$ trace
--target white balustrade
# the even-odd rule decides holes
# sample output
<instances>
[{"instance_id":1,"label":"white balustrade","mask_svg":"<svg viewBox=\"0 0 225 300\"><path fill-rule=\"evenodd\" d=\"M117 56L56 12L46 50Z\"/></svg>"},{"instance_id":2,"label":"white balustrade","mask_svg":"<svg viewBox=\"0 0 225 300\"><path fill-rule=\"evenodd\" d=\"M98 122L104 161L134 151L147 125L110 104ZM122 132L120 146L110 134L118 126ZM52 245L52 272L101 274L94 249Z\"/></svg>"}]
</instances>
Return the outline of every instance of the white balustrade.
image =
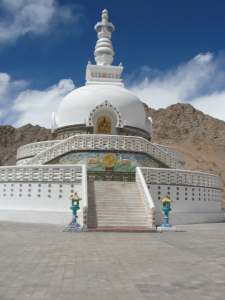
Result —
<instances>
[{"instance_id":1,"label":"white balustrade","mask_svg":"<svg viewBox=\"0 0 225 300\"><path fill-rule=\"evenodd\" d=\"M155 206L150 193L147 186L145 179L139 167L137 167L136 170L136 179L143 203L144 203L145 209L147 213L149 220L150 227L154 228L156 227L155 222Z\"/></svg>"},{"instance_id":2,"label":"white balustrade","mask_svg":"<svg viewBox=\"0 0 225 300\"><path fill-rule=\"evenodd\" d=\"M86 180L87 174L82 175L82 169L83 165L62 165L58 166L54 165L43 165L39 166L14 166L0 167L0 183L7 182L70 182L79 181L81 182ZM85 194L86 196L86 191Z\"/></svg>"},{"instance_id":3,"label":"white balustrade","mask_svg":"<svg viewBox=\"0 0 225 300\"><path fill-rule=\"evenodd\" d=\"M41 153L30 159L25 163L28 165L38 165L43 164L50 160L67 152L73 150L108 150L133 151L137 152L146 153L150 155L159 161L167 165L173 169L185 169L181 163L165 152L157 146L148 141L143 138L139 137L120 136L106 135L75 135L54 145Z\"/></svg>"},{"instance_id":4,"label":"white balustrade","mask_svg":"<svg viewBox=\"0 0 225 300\"><path fill-rule=\"evenodd\" d=\"M40 153L53 146L54 145L58 144L60 141L53 140L51 141L44 141L40 142L32 143L19 147L17 151L17 160L28 157L34 156Z\"/></svg>"},{"instance_id":5,"label":"white balustrade","mask_svg":"<svg viewBox=\"0 0 225 300\"><path fill-rule=\"evenodd\" d=\"M173 185L194 186L205 187L216 188L221 189L221 181L220 177L212 174L183 170L176 170L160 168L160 169L156 168L152 168L142 167L140 169L142 173L147 184L158 184Z\"/></svg>"},{"instance_id":6,"label":"white balustrade","mask_svg":"<svg viewBox=\"0 0 225 300\"><path fill-rule=\"evenodd\" d=\"M163 150L165 152L171 156L176 160L182 163L183 163L183 153L180 151L176 149L172 148L168 146L156 144L153 145L155 145L159 148Z\"/></svg>"}]
</instances>

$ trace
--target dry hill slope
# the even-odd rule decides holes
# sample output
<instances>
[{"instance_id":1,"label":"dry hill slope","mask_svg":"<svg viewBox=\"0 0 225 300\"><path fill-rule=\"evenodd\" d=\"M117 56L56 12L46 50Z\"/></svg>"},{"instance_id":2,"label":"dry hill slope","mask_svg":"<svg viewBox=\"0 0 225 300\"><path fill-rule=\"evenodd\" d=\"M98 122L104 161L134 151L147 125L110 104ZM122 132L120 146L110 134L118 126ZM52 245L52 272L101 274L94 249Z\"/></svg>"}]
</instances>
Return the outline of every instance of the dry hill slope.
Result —
<instances>
[{"instance_id":1,"label":"dry hill slope","mask_svg":"<svg viewBox=\"0 0 225 300\"><path fill-rule=\"evenodd\" d=\"M50 128L48 129L38 126L34 126L30 124L21 127L17 129L9 125L4 126L0 126L0 165L16 165L16 153L18 148L23 145L34 142L49 140L53 139Z\"/></svg>"},{"instance_id":2,"label":"dry hill slope","mask_svg":"<svg viewBox=\"0 0 225 300\"><path fill-rule=\"evenodd\" d=\"M224 137L225 131L225 122L219 120L206 115L195 109L190 104L176 104L164 109L155 110L150 108L145 105L147 115L153 117L154 133L153 142L170 146L180 150L184 153L184 157L185 167L190 170L202 171L218 175L222 177L224 203L223 207L225 210L225 141ZM14 165L16 162L16 152L17 148L25 144L52 139L51 130L38 126L33 126L28 124L20 128L16 129L9 125L5 126L0 126L0 165Z\"/></svg>"},{"instance_id":3,"label":"dry hill slope","mask_svg":"<svg viewBox=\"0 0 225 300\"><path fill-rule=\"evenodd\" d=\"M160 109L156 110L149 108L145 105L147 115L152 117L154 131L153 142L170 146L175 148L183 152L185 167L190 170L201 171L218 175L222 178L223 192L223 201L224 199L223 207L225 210L225 141L224 137L225 133L225 122L211 117L202 113L194 108L189 104L178 104L172 105L165 109Z\"/></svg>"}]
</instances>

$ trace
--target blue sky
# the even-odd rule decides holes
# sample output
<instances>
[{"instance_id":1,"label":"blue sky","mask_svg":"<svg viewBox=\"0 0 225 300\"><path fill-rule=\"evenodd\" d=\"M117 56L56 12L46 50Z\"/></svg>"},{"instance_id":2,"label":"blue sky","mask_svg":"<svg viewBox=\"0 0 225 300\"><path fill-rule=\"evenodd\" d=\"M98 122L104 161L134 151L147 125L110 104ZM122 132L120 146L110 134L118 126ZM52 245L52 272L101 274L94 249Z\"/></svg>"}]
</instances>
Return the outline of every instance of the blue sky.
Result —
<instances>
[{"instance_id":1,"label":"blue sky","mask_svg":"<svg viewBox=\"0 0 225 300\"><path fill-rule=\"evenodd\" d=\"M95 0L0 0L0 125L10 124L17 127L30 123L34 125L38 124L50 128L51 124L51 111L57 111L60 102L65 95L72 90L85 84L85 76L86 66L89 58L94 63L94 49L97 39L97 35L93 28L96 23L101 20L101 12L105 7L109 12L109 21L113 23L116 29L112 35L112 41L115 54L113 65L118 65L122 61L124 68L122 76L125 87L136 93L143 102L156 109L180 102L189 103L205 113L225 121L225 20L224 16L225 6L225 0L147 0L131 1L119 0L109 1Z\"/></svg>"}]
</instances>

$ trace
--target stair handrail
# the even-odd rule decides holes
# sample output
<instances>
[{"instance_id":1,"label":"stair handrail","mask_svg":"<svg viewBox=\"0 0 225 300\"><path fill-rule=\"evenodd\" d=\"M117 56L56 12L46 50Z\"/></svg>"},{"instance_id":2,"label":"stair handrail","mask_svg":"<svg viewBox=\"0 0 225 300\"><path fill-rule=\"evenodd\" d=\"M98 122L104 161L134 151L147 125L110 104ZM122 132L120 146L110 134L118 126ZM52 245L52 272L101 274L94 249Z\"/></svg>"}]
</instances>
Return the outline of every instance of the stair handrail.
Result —
<instances>
[{"instance_id":1,"label":"stair handrail","mask_svg":"<svg viewBox=\"0 0 225 300\"><path fill-rule=\"evenodd\" d=\"M154 145L161 149L168 154L178 161L183 164L183 152L181 152L181 151L174 148L170 147L166 145L157 144L153 143L153 145Z\"/></svg>"},{"instance_id":2,"label":"stair handrail","mask_svg":"<svg viewBox=\"0 0 225 300\"><path fill-rule=\"evenodd\" d=\"M86 165L83 165L82 168L82 188L83 206L83 229L87 229L88 211L88 198L87 181L87 170Z\"/></svg>"},{"instance_id":3,"label":"stair handrail","mask_svg":"<svg viewBox=\"0 0 225 300\"><path fill-rule=\"evenodd\" d=\"M147 186L146 182L142 173L140 167L136 167L136 181L138 185L139 190L141 194L142 200L144 203L147 214L149 219L150 227L154 228L156 227L155 222L155 205Z\"/></svg>"}]
</instances>

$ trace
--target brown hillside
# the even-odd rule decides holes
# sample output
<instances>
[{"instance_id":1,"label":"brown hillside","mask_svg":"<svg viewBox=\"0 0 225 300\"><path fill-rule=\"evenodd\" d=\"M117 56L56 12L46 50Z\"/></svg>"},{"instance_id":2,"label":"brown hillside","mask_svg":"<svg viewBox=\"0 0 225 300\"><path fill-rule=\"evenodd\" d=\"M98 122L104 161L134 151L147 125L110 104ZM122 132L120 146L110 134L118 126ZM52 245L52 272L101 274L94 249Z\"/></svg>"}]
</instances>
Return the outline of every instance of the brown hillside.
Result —
<instances>
[{"instance_id":1,"label":"brown hillside","mask_svg":"<svg viewBox=\"0 0 225 300\"><path fill-rule=\"evenodd\" d=\"M51 130L38 126L34 126L30 124L21 127L17 129L9 125L4 126L0 126L0 165L16 165L16 153L18 148L23 145L34 142L49 140L53 139L52 138Z\"/></svg>"},{"instance_id":2,"label":"brown hillside","mask_svg":"<svg viewBox=\"0 0 225 300\"><path fill-rule=\"evenodd\" d=\"M196 109L189 104L179 104L172 105L165 109L160 109L156 110L149 108L145 105L146 112L148 116L152 117L153 123L153 130L154 134L153 139L153 143L157 143L167 145L175 148L183 152L185 167L190 170L201 171L218 175L222 178L223 194L223 209L225 209L225 141L224 137L225 131L225 122L206 115Z\"/></svg>"}]
</instances>

